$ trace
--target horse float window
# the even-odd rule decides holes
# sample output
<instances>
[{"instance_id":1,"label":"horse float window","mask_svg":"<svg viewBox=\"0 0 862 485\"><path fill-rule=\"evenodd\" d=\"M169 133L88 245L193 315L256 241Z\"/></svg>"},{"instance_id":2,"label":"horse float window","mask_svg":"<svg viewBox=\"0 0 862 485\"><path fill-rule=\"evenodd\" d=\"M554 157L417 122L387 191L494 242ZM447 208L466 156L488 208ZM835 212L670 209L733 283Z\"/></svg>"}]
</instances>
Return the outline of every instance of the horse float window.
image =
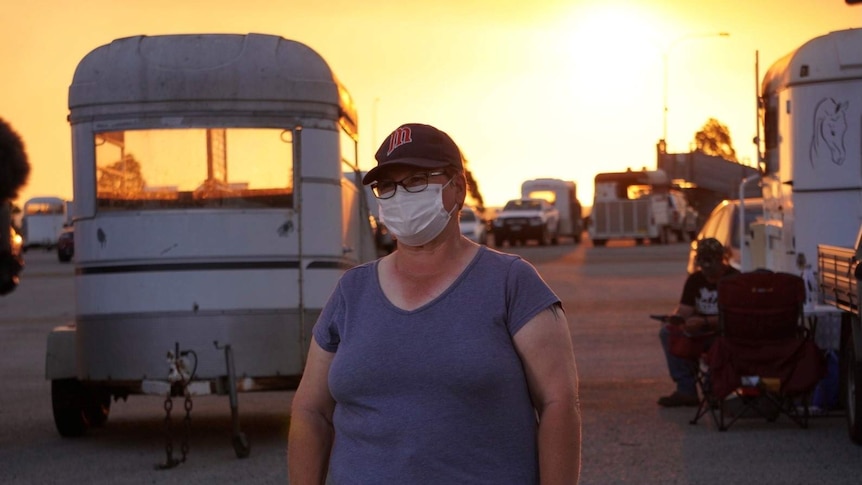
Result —
<instances>
[{"instance_id":1,"label":"horse float window","mask_svg":"<svg viewBox=\"0 0 862 485\"><path fill-rule=\"evenodd\" d=\"M216 208L220 209L289 208L293 206L293 137L291 131L279 129L223 128L192 128L188 129L154 129L102 132L95 135L96 186L98 210L106 211Z\"/></svg>"}]
</instances>

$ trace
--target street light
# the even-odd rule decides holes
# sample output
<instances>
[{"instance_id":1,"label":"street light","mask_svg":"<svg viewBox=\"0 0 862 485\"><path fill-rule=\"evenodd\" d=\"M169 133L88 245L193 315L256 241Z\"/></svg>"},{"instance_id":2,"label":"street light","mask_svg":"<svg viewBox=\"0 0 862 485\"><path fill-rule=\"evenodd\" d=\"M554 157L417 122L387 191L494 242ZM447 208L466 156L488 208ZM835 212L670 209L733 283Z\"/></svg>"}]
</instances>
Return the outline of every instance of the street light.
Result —
<instances>
[{"instance_id":1,"label":"street light","mask_svg":"<svg viewBox=\"0 0 862 485\"><path fill-rule=\"evenodd\" d=\"M663 87L663 131L661 140L664 146L667 147L667 128L668 106L668 72L669 56L673 47L686 40L711 37L728 37L731 35L727 32L717 32L713 33L687 34L673 40L667 47L663 53L663 68L664 72Z\"/></svg>"}]
</instances>

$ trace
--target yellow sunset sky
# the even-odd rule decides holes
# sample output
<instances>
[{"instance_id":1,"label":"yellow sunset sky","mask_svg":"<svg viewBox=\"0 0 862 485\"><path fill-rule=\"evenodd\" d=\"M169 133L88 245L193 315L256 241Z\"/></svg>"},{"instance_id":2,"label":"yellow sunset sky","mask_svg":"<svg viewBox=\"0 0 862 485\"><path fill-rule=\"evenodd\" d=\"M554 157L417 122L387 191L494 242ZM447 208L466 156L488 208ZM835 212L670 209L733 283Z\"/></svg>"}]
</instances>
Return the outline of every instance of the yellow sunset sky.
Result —
<instances>
[{"instance_id":1,"label":"yellow sunset sky","mask_svg":"<svg viewBox=\"0 0 862 485\"><path fill-rule=\"evenodd\" d=\"M48 195L72 199L70 131L66 118L68 88L78 61L96 47L125 36L188 33L268 33L305 43L323 56L357 102L360 124L360 165L366 170L374 165L373 153L387 133L404 122L430 123L449 133L463 150L488 206L497 206L518 195L521 181L542 176L575 180L581 202L590 205L595 173L655 167L655 146L662 133L664 79L668 87L668 151L687 151L696 131L712 116L728 127L740 159L756 162L756 89L755 52L759 52L761 78L772 63L811 38L837 30L862 26L862 6L849 6L842 0L560 0L310 1L240 0L29 0L4 4L0 43L0 113L23 137L32 167L29 184L20 191L19 205L31 197Z\"/></svg>"}]
</instances>

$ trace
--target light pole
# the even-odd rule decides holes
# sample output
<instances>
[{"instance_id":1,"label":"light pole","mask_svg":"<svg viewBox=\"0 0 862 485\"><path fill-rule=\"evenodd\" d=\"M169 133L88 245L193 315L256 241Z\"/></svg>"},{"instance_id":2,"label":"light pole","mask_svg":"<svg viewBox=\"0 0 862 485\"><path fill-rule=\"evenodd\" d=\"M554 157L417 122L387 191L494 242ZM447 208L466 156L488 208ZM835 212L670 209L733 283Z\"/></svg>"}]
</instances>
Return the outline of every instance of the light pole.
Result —
<instances>
[{"instance_id":1,"label":"light pole","mask_svg":"<svg viewBox=\"0 0 862 485\"><path fill-rule=\"evenodd\" d=\"M731 35L727 32L716 32L714 33L688 34L677 38L672 41L663 52L663 128L661 140L666 148L667 144L667 130L668 108L668 72L669 56L673 47L686 40L711 37L728 37Z\"/></svg>"}]
</instances>

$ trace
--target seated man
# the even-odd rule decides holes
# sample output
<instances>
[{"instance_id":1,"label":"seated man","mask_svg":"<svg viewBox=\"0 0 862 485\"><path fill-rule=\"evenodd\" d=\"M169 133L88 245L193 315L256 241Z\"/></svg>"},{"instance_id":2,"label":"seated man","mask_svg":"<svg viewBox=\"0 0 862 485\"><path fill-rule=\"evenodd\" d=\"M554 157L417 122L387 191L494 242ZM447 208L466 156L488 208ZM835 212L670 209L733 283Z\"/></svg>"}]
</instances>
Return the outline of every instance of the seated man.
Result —
<instances>
[{"instance_id":1,"label":"seated man","mask_svg":"<svg viewBox=\"0 0 862 485\"><path fill-rule=\"evenodd\" d=\"M727 264L727 253L721 243L712 237L698 241L696 252L696 263L699 269L687 277L684 285L680 301L674 313L681 321L682 330L689 335L700 335L714 332L718 329L717 282L724 277L739 272ZM665 355L670 375L677 387L673 393L659 399L658 404L665 407L697 406L699 402L696 385L697 362L692 360L679 357L670 353L668 324L662 326L659 336Z\"/></svg>"}]
</instances>

